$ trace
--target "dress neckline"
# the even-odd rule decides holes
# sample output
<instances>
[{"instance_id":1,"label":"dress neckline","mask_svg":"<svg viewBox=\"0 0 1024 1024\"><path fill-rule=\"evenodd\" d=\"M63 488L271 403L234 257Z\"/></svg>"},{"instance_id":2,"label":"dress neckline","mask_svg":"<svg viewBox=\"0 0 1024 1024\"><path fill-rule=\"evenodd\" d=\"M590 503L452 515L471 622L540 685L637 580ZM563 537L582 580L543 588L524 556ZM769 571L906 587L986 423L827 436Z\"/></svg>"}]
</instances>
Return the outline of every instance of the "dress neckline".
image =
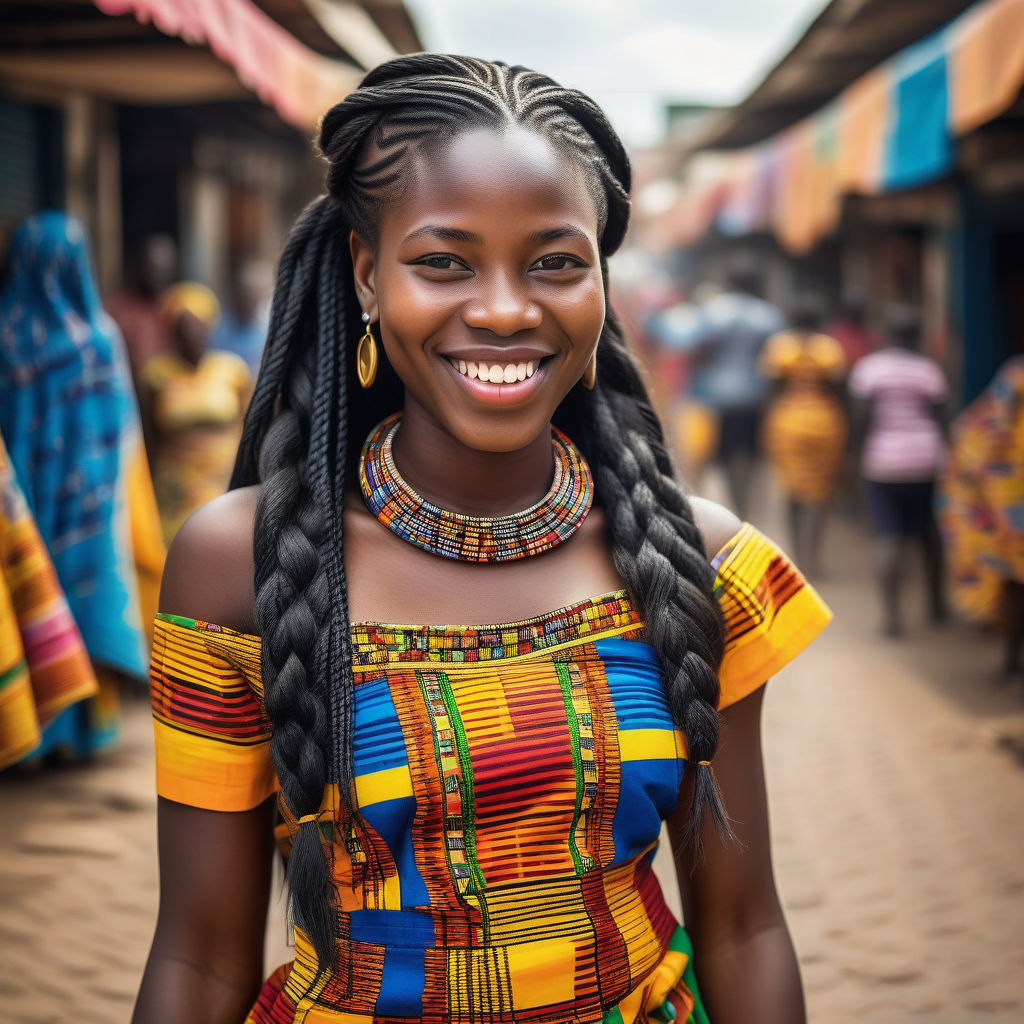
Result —
<instances>
[{"instance_id":1,"label":"dress neckline","mask_svg":"<svg viewBox=\"0 0 1024 1024\"><path fill-rule=\"evenodd\" d=\"M512 631L520 628L531 629L572 618L576 618L596 608L613 606L618 613L632 615L640 626L640 619L626 588L621 588L580 599L563 606L523 618L502 623L464 624L445 623L431 624L398 623L375 620L352 620L349 627L353 635L373 631L382 636L386 634L490 634L501 631ZM157 620L195 630L221 634L259 643L261 637L207 621L165 612L157 612ZM717 570L728 556L754 528L745 521L733 536L725 543L711 560L710 564Z\"/></svg>"}]
</instances>

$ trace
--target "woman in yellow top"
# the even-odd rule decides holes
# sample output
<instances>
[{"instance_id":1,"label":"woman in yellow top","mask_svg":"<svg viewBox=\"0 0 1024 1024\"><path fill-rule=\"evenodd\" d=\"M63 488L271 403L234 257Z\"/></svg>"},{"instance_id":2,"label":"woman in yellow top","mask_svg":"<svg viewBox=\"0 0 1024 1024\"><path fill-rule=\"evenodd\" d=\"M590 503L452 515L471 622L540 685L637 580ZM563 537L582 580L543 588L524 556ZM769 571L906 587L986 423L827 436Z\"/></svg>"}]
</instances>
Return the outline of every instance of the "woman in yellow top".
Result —
<instances>
[{"instance_id":1,"label":"woman in yellow top","mask_svg":"<svg viewBox=\"0 0 1024 1024\"><path fill-rule=\"evenodd\" d=\"M139 376L140 401L153 469L153 481L166 540L170 541L190 513L223 492L228 485L242 428L242 419L252 388L252 376L245 362L236 354L208 349L209 337L220 315L218 300L210 290L196 283L184 282L170 287L160 299L160 311L166 321L172 348L147 360Z\"/></svg>"},{"instance_id":2,"label":"woman in yellow top","mask_svg":"<svg viewBox=\"0 0 1024 1024\"><path fill-rule=\"evenodd\" d=\"M198 511L180 531L169 555L152 677L160 802L161 908L135 1022L550 1024L666 1020L797 1024L805 1018L797 964L772 880L760 745L761 684L823 628L829 613L772 543L712 503L691 505L673 478L660 428L607 300L606 262L627 229L630 170L622 145L593 101L525 68L425 53L378 66L321 124L329 193L312 203L292 232L280 265L269 335L230 493ZM274 827L287 865L296 958L263 981L262 949ZM666 817L679 860L686 929L672 918L650 865ZM723 841L725 796L739 843ZM729 731L719 750L719 707Z\"/></svg>"},{"instance_id":3,"label":"woman in yellow top","mask_svg":"<svg viewBox=\"0 0 1024 1024\"><path fill-rule=\"evenodd\" d=\"M842 348L834 338L820 332L820 317L813 299L803 299L791 315L791 328L769 338L761 357L762 373L777 385L765 419L764 444L787 500L792 548L798 561L812 577L818 572L828 502L833 495L841 473L849 424L837 391L847 368Z\"/></svg>"}]
</instances>

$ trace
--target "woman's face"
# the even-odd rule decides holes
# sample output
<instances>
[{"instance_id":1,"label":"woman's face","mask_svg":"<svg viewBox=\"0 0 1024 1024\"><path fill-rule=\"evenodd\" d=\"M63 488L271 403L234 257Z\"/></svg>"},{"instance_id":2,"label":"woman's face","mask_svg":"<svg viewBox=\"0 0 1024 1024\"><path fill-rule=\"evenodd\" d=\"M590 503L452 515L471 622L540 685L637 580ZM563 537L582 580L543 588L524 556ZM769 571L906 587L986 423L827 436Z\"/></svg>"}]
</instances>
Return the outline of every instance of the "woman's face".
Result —
<instances>
[{"instance_id":1,"label":"woman's face","mask_svg":"<svg viewBox=\"0 0 1024 1024\"><path fill-rule=\"evenodd\" d=\"M536 133L514 128L502 133L487 129L465 132L435 156L412 159L407 189L399 201L386 205L380 218L375 251L356 236L351 238L357 290L364 309L377 321L387 356L406 388L407 411L412 401L462 444L480 451L502 452L522 449L546 431L556 407L580 378L598 342L606 313L599 261L597 202L580 169Z\"/></svg>"}]
</instances>

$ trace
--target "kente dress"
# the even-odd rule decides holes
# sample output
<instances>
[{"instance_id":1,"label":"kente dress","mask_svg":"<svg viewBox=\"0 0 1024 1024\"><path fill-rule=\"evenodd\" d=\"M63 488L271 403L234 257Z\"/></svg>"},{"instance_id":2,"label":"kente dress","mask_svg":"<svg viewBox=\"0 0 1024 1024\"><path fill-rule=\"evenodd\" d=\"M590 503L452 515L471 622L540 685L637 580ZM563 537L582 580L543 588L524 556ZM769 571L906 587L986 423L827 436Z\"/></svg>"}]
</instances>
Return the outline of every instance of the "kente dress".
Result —
<instances>
[{"instance_id":1,"label":"kente dress","mask_svg":"<svg viewBox=\"0 0 1024 1024\"><path fill-rule=\"evenodd\" d=\"M941 479L940 516L949 559L952 596L959 610L972 619L991 624L999 620L1002 589L1007 582L1024 583L1024 356L1016 356L1005 363L987 389L958 416L953 426L948 461Z\"/></svg>"},{"instance_id":2,"label":"kente dress","mask_svg":"<svg viewBox=\"0 0 1024 1024\"><path fill-rule=\"evenodd\" d=\"M765 449L783 489L790 498L809 504L821 504L830 498L837 484L842 466L848 429L847 417L832 387L843 378L846 368L845 356L839 342L826 334L786 330L769 338L761 357L761 373L779 384L779 392L769 405L764 424Z\"/></svg>"},{"instance_id":3,"label":"kente dress","mask_svg":"<svg viewBox=\"0 0 1024 1024\"><path fill-rule=\"evenodd\" d=\"M0 436L0 769L10 766L40 747L43 728L63 710L98 694L97 679L48 552L41 537Z\"/></svg>"},{"instance_id":4,"label":"kente dress","mask_svg":"<svg viewBox=\"0 0 1024 1024\"><path fill-rule=\"evenodd\" d=\"M320 825L339 908L337 962L317 981L313 951L301 928L295 930L295 960L273 972L247 1017L247 1024L414 1024L486 1024L593 1022L624 1024L670 1019L669 995L689 1011L679 1019L706 1022L693 974L689 939L667 907L652 867L662 821L673 812L686 763L685 740L673 727L655 651L646 641L643 623L625 592L614 592L515 623L481 626L352 625L356 700L354 738L355 788L362 825L356 833L339 834L339 793L327 788ZM205 622L159 615L151 676L159 795L174 801L227 812L253 808L276 790L261 703L259 639ZM723 708L753 692L811 641L831 618L826 607L780 550L745 524L713 560L729 639L721 673ZM284 809L278 840L286 857L296 822Z\"/></svg>"}]
</instances>

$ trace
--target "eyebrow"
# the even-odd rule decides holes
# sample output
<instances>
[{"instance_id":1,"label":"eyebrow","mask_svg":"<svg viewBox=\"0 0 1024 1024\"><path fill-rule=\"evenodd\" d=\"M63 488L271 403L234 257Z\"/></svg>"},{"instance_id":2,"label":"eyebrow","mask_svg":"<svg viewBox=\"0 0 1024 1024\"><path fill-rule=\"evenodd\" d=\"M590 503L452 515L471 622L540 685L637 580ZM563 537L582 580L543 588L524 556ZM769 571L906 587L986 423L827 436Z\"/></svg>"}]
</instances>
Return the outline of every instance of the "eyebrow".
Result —
<instances>
[{"instance_id":1,"label":"eyebrow","mask_svg":"<svg viewBox=\"0 0 1024 1024\"><path fill-rule=\"evenodd\" d=\"M479 235L459 229L435 225L427 225L410 233L406 238L406 242L425 236L429 236L448 241L459 241L480 244L483 240Z\"/></svg>"},{"instance_id":2,"label":"eyebrow","mask_svg":"<svg viewBox=\"0 0 1024 1024\"><path fill-rule=\"evenodd\" d=\"M480 235L460 229L436 225L427 225L414 231L404 238L406 242L428 236L447 241L458 241L473 244L483 244L483 239ZM591 240L585 231L570 225L562 225L533 233L526 240L531 243L552 241L564 238L574 238L586 241Z\"/></svg>"},{"instance_id":3,"label":"eyebrow","mask_svg":"<svg viewBox=\"0 0 1024 1024\"><path fill-rule=\"evenodd\" d=\"M574 238L589 242L590 238L585 231L570 225L563 225L561 226L537 232L528 237L528 241L533 242L553 241L564 238Z\"/></svg>"}]
</instances>

